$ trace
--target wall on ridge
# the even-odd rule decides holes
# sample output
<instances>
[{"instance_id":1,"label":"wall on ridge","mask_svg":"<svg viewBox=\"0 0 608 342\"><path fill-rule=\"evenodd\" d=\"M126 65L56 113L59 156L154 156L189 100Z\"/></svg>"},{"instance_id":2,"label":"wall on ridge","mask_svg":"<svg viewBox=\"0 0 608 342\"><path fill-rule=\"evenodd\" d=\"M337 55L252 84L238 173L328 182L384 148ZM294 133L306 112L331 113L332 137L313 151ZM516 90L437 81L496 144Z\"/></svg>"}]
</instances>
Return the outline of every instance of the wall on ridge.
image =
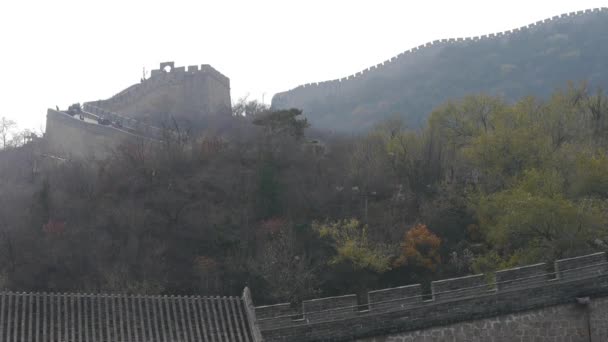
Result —
<instances>
[{"instance_id":1,"label":"wall on ridge","mask_svg":"<svg viewBox=\"0 0 608 342\"><path fill-rule=\"evenodd\" d=\"M119 123L122 127L122 129L135 134L158 140L163 140L163 132L161 128L155 127L141 122L135 119L118 114L95 106L89 103L85 103L82 108L83 114L95 120L102 118L109 120L114 123Z\"/></svg>"},{"instance_id":2,"label":"wall on ridge","mask_svg":"<svg viewBox=\"0 0 608 342\"><path fill-rule=\"evenodd\" d=\"M64 113L49 108L47 114L46 131L44 137L46 143L45 152L55 156L59 156L68 158L103 159L109 156L115 149L124 144L135 144L140 145L150 140L110 127L82 121Z\"/></svg>"},{"instance_id":3,"label":"wall on ridge","mask_svg":"<svg viewBox=\"0 0 608 342\"><path fill-rule=\"evenodd\" d=\"M595 342L608 341L608 298L598 298L586 306L573 303L490 318L432 328L411 332L390 334L386 336L358 339L359 342L393 342L414 341L437 342L449 341L460 342L535 341L566 341Z\"/></svg>"},{"instance_id":4,"label":"wall on ridge","mask_svg":"<svg viewBox=\"0 0 608 342\"><path fill-rule=\"evenodd\" d=\"M344 131L365 130L384 118L398 114L412 126L420 126L433 108L447 100L481 92L494 95L504 96L507 100L517 99L527 95L546 96L556 88L565 86L566 81L586 79L593 85L606 85L608 71L600 56L606 43L605 31L607 26L608 8L567 13L511 30L475 37L440 39L415 47L376 65L346 77L334 80L304 84L288 91L277 93L272 99L272 107L276 109L293 108L303 109L313 126Z\"/></svg>"},{"instance_id":5,"label":"wall on ridge","mask_svg":"<svg viewBox=\"0 0 608 342\"><path fill-rule=\"evenodd\" d=\"M212 115L230 115L231 111L230 86L230 80L209 65L182 67L173 67L173 62L168 63L161 63L161 69L152 70L150 77L139 84L134 85L106 100L92 101L88 103L106 110L122 114L152 125L158 125L171 117L186 120L196 120L201 117ZM167 72L162 68L168 65Z\"/></svg>"},{"instance_id":6,"label":"wall on ridge","mask_svg":"<svg viewBox=\"0 0 608 342\"><path fill-rule=\"evenodd\" d=\"M307 83L285 92L277 93L277 99L280 103L282 97L286 94L294 90L306 89L313 92L321 89L325 91L336 91L340 88L348 88L351 84L363 79L380 74L391 75L391 68L400 63L411 64L416 64L410 59L418 57L423 60L429 57L433 57L437 55L436 49L451 45L457 44L463 46L471 45L470 43L488 40L494 40L507 39L514 35L533 30L538 26L549 24L554 21L562 21L590 14L608 13L608 8L604 7L575 12L571 12L536 22L526 26L502 32L472 37L460 38L439 39L418 46L405 51L376 65L339 79L319 82Z\"/></svg>"},{"instance_id":7,"label":"wall on ridge","mask_svg":"<svg viewBox=\"0 0 608 342\"><path fill-rule=\"evenodd\" d=\"M431 295L423 295L420 284L368 292L367 305L359 305L355 295L315 299L303 302L301 308L294 308L289 303L257 307L255 311L258 323L265 341L276 342L351 341L359 339L363 341L415 341L419 339L441 341L442 337L457 341L485 341L479 334L481 330L488 330L493 337L503 337L497 341L518 339L522 336L537 336L541 333L566 334L574 342L587 335L581 331L586 314L577 303L577 298L590 296L592 311L593 331L599 336L607 336L608 312L602 304L608 303L608 261L605 253L596 253L580 257L558 260L549 272L549 265L539 264L499 271L495 275L496 283L489 284L485 275L476 275L431 282Z\"/></svg>"}]
</instances>

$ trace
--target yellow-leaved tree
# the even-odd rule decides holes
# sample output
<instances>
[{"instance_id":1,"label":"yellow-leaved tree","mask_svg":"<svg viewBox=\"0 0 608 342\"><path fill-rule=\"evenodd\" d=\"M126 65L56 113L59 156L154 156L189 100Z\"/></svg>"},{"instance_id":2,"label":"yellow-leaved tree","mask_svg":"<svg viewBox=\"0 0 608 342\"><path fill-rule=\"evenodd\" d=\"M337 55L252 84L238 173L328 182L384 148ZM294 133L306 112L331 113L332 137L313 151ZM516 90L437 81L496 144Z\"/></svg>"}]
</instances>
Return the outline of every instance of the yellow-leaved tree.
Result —
<instances>
[{"instance_id":1,"label":"yellow-leaved tree","mask_svg":"<svg viewBox=\"0 0 608 342\"><path fill-rule=\"evenodd\" d=\"M323 223L313 222L313 229L318 233L321 238L328 238L335 249L336 253L329 261L329 265L347 264L351 265L354 271L363 270L372 271L378 273L384 273L390 269L390 248L369 241L367 231L367 226L362 224L356 219L340 220L333 222Z\"/></svg>"}]
</instances>

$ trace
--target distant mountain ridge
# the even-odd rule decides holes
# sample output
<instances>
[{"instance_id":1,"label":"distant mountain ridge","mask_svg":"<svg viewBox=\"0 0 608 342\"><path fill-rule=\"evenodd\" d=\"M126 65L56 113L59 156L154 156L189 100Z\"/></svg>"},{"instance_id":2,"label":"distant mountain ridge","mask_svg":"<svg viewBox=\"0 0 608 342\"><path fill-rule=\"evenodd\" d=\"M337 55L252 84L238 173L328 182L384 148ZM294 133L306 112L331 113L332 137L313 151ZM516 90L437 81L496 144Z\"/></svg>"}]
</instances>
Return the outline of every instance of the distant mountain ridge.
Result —
<instances>
[{"instance_id":1,"label":"distant mountain ridge","mask_svg":"<svg viewBox=\"0 0 608 342\"><path fill-rule=\"evenodd\" d=\"M565 86L567 81L587 80L592 86L608 87L608 8L604 7L563 14L508 31L474 37L436 40L408 50L382 63L341 79L302 85L285 92L277 93L271 102L274 109L301 108L312 125L318 128L345 132L362 131L389 117L400 116L412 127L418 127L423 124L433 108L448 100L476 93L504 96L509 101L528 95L547 96L556 88Z\"/></svg>"}]
</instances>

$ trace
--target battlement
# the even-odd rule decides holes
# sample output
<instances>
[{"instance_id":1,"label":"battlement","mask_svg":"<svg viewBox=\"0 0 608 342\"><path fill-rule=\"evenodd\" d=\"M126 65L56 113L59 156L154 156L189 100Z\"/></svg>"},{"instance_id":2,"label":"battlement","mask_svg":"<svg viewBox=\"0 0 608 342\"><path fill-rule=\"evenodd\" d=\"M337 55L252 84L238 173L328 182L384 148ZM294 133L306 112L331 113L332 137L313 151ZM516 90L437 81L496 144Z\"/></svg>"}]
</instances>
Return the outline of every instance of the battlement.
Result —
<instances>
[{"instance_id":1,"label":"battlement","mask_svg":"<svg viewBox=\"0 0 608 342\"><path fill-rule=\"evenodd\" d=\"M414 284L416 285L411 285L385 289L372 291L368 292L368 302L369 310L375 312L386 311L390 311L396 308L405 309L418 305L422 303L422 289L420 284Z\"/></svg>"},{"instance_id":2,"label":"battlement","mask_svg":"<svg viewBox=\"0 0 608 342\"><path fill-rule=\"evenodd\" d=\"M504 291L513 289L517 289L536 286L541 286L549 280L549 274L547 270L547 264L543 263L520 267L495 272L497 288L498 291Z\"/></svg>"},{"instance_id":3,"label":"battlement","mask_svg":"<svg viewBox=\"0 0 608 342\"><path fill-rule=\"evenodd\" d=\"M228 87L230 86L229 78L219 72L208 64L204 64L199 67L198 65L193 65L186 67L175 67L175 62L164 62L160 64L159 69L151 70L150 77L151 79L166 76L164 77L174 76L179 77L186 73L191 74L202 75L206 75L210 76L214 78L223 84Z\"/></svg>"},{"instance_id":4,"label":"battlement","mask_svg":"<svg viewBox=\"0 0 608 342\"><path fill-rule=\"evenodd\" d=\"M313 341L319 330L323 332L317 336L340 336L344 339L378 335L378 328L390 331L407 331L424 327L470 319L474 317L486 317L555 305L573 300L581 296L608 295L608 261L604 252L567 259L556 260L551 271L544 263L497 271L493 274L479 274L431 282L431 292L425 295L420 284L370 291L367 295L367 300L358 300L356 295L349 295L304 301L299 309L287 303L259 307L255 308L258 324L266 341Z\"/></svg>"},{"instance_id":5,"label":"battlement","mask_svg":"<svg viewBox=\"0 0 608 342\"><path fill-rule=\"evenodd\" d=\"M481 41L507 39L513 36L523 34L529 31L537 29L541 26L561 21L580 16L601 14L605 15L608 14L608 7L602 7L573 12L565 13L532 23L528 25L500 32L491 33L479 36L469 37L459 37L440 39L435 40L417 46L407 50L383 62L337 80L322 82L315 82L303 84L292 89L281 93L278 93L274 96L279 99L291 91L305 88L308 90L313 90L317 87L323 89L328 86L335 87L348 85L349 81L355 81L367 77L372 73L380 71L413 55L426 53L434 49L460 44L468 44Z\"/></svg>"},{"instance_id":6,"label":"battlement","mask_svg":"<svg viewBox=\"0 0 608 342\"><path fill-rule=\"evenodd\" d=\"M108 99L85 102L84 107L95 114L109 118L131 128L138 126L160 126L171 117L183 120L197 120L210 115L229 115L231 111L230 88L230 79L225 76L208 64L184 66L176 66L174 62L164 62L159 64L159 69L152 70L149 78L140 80L140 82L125 89ZM153 134L159 130L152 128L150 128Z\"/></svg>"},{"instance_id":7,"label":"battlement","mask_svg":"<svg viewBox=\"0 0 608 342\"><path fill-rule=\"evenodd\" d=\"M175 62L162 62L158 69L151 70L150 77L137 84L135 84L125 89L108 99L102 101L106 104L114 104L127 102L139 96L143 93L148 93L157 89L180 81L184 81L186 77L210 77L226 88L229 93L230 85L230 79L208 64L204 64L200 66L196 65L185 67L175 67ZM103 102L101 101L93 101L88 103Z\"/></svg>"}]
</instances>

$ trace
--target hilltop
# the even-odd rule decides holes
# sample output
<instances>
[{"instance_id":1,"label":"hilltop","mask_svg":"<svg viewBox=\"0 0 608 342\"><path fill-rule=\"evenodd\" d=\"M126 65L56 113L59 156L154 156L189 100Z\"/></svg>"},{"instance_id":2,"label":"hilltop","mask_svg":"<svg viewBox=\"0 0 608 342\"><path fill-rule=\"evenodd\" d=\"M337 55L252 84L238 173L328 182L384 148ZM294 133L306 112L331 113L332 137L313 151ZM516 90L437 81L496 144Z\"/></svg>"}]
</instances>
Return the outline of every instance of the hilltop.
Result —
<instances>
[{"instance_id":1,"label":"hilltop","mask_svg":"<svg viewBox=\"0 0 608 342\"><path fill-rule=\"evenodd\" d=\"M276 94L271 102L274 109L301 108L314 127L338 131L364 131L386 118L398 116L405 119L409 127L421 127L432 110L441 103L470 94L481 93L500 96L511 101L530 95L546 98L552 91L570 81L588 81L591 86L607 88L608 84L608 66L605 62L608 50L608 7L564 14L509 31L477 37L444 39L434 41L406 51L382 63L342 79L303 85L291 90Z\"/></svg>"}]
</instances>

